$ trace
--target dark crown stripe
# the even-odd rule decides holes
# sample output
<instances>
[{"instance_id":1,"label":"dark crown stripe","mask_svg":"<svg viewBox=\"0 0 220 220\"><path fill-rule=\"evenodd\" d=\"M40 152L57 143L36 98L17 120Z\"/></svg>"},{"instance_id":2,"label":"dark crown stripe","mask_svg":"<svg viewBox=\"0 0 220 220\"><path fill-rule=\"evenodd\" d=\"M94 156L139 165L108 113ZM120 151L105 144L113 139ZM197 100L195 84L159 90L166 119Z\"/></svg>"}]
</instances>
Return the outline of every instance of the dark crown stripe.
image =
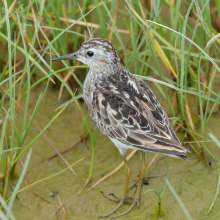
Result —
<instances>
[{"instance_id":1,"label":"dark crown stripe","mask_svg":"<svg viewBox=\"0 0 220 220\"><path fill-rule=\"evenodd\" d=\"M96 47L101 47L109 51L110 50L115 50L115 49L112 43L109 41L105 39L101 38L96 38L89 40L83 43L82 46L83 48L87 49L93 47L93 48Z\"/></svg>"}]
</instances>

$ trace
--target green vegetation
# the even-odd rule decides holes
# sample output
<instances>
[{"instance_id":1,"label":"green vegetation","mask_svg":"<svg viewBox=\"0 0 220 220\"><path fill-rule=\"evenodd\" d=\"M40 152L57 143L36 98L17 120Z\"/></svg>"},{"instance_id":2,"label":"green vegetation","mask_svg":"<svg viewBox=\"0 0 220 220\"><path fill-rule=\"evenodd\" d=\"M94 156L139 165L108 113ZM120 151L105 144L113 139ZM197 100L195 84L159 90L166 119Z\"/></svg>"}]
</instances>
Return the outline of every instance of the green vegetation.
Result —
<instances>
[{"instance_id":1,"label":"green vegetation","mask_svg":"<svg viewBox=\"0 0 220 220\"><path fill-rule=\"evenodd\" d=\"M27 1L3 0L0 4L0 143L0 163L2 175L0 177L2 184L0 200L1 206L0 217L4 219L15 219L12 210L13 203L25 176L30 159L36 156L30 151L40 137L46 138L43 133L49 128L53 128L53 124L61 114L65 114L66 109L72 102L76 106L77 112L82 119L81 141L90 138L92 149L87 185L92 180L95 160L97 131L91 122L86 106L79 101L82 96L83 80L89 68L76 61L65 61L52 63L52 59L78 50L82 42L92 37L100 37L108 39L115 45L123 65L137 76L148 83L153 82L156 89L169 108L166 109L178 134L179 138L192 153L198 156L198 162L203 161L210 171L209 160L219 167L218 157L208 146L210 137L217 149L220 145L219 137L215 137L209 127L209 123L214 114L219 114L220 95L219 91L220 73L219 61L220 47L220 39L218 38L220 17L220 2L216 0L214 2L203 0L186 1L144 0L132 1L102 0L87 0L81 1L79 6L75 0L60 1L38 0ZM58 107L51 120L47 120L45 128L40 128L34 120L45 99L48 88L53 88L55 95L57 92L59 101L64 93L68 93L70 98ZM9 192L10 181L16 174L18 161L26 160L13 190ZM43 91L34 102L34 111L30 110L30 101L35 89L43 85ZM207 206L207 213L211 213L219 193L220 180L216 180L216 193L213 197L210 208ZM157 190L160 205L167 183L173 194L178 198L168 179L168 175L161 195ZM75 173L71 166L58 150L52 145L53 149L71 172ZM26 142L30 134L30 130L33 126L38 127L38 133L30 142ZM178 200L187 218L192 219L182 202ZM167 14L162 14L165 8ZM52 175L42 181L49 179Z\"/></svg>"}]
</instances>

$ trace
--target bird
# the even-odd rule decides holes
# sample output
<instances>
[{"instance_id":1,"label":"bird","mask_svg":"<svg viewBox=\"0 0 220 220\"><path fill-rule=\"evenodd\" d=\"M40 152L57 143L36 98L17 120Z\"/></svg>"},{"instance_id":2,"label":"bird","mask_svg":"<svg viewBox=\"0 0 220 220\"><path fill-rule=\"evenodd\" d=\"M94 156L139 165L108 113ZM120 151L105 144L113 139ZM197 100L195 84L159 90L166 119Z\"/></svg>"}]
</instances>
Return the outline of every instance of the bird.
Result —
<instances>
[{"instance_id":1,"label":"bird","mask_svg":"<svg viewBox=\"0 0 220 220\"><path fill-rule=\"evenodd\" d=\"M83 87L83 96L88 108L89 113L94 124L99 131L108 136L118 149L123 159L126 173L126 181L122 197L112 193L108 195L102 191L104 196L113 201L118 201L119 203L116 208L106 214L99 216L100 219L106 217L116 212L127 200L134 199L128 210L112 217L112 219L129 213L136 204L139 208L142 181L145 171L145 152L159 152L172 157L176 157L184 160L188 160L187 151L182 145L173 129L170 120L150 88L145 82L135 76L122 66L117 52L113 44L106 39L100 38L93 38L84 42L77 52L66 55L53 59L53 61L76 59L89 66L89 71L85 79ZM126 149L133 149L142 151L142 161L139 172L139 181L135 196L128 196L128 188L131 171L126 158Z\"/></svg>"}]
</instances>

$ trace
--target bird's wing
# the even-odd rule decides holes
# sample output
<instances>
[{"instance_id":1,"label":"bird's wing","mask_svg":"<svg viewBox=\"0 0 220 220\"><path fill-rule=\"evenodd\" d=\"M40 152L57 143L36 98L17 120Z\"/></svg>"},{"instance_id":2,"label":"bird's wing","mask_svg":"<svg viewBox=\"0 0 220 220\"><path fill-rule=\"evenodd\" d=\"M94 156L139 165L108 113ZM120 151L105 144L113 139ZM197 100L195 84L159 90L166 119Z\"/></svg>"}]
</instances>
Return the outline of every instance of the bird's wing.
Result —
<instances>
[{"instance_id":1,"label":"bird's wing","mask_svg":"<svg viewBox=\"0 0 220 220\"><path fill-rule=\"evenodd\" d=\"M106 85L109 88L105 89L105 83L101 84L101 89L97 91L93 94L93 98L92 105L94 117L96 118L96 125L102 132L111 137L116 139L125 144L130 145L138 149L159 152L166 154L170 156L178 157L182 159L187 159L186 149L182 146L177 137L167 116L162 107L149 87L142 81L130 74L126 74L127 79L126 83L122 84L120 77L115 80L111 77Z\"/></svg>"}]
</instances>

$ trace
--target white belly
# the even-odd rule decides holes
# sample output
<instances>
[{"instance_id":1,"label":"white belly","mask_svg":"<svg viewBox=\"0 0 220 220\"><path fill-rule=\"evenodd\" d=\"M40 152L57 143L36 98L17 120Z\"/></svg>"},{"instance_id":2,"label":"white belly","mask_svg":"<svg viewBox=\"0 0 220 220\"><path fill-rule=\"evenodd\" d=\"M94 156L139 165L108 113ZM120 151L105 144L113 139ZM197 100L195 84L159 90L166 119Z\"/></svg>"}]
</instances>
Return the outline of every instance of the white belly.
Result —
<instances>
[{"instance_id":1,"label":"white belly","mask_svg":"<svg viewBox=\"0 0 220 220\"><path fill-rule=\"evenodd\" d=\"M133 147L135 146L125 144L121 142L116 139L108 137L111 139L111 140L115 145L116 146L123 157L125 156L127 148L128 149L133 149L137 150L137 148Z\"/></svg>"}]
</instances>

